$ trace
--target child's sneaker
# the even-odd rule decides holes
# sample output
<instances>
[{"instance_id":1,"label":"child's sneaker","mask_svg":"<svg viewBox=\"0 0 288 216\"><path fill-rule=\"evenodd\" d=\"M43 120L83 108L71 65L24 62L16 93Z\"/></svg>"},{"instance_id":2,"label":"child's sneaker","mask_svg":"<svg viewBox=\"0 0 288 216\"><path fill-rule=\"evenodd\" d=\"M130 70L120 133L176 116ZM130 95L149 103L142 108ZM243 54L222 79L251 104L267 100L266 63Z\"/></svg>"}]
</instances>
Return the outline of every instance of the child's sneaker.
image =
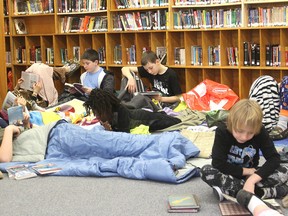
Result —
<instances>
[{"instance_id":1,"label":"child's sneaker","mask_svg":"<svg viewBox=\"0 0 288 216\"><path fill-rule=\"evenodd\" d=\"M213 190L213 192L217 197L217 198L220 202L224 200L223 192L221 190L218 186L212 186Z\"/></svg>"},{"instance_id":2,"label":"child's sneaker","mask_svg":"<svg viewBox=\"0 0 288 216\"><path fill-rule=\"evenodd\" d=\"M3 174L0 170L0 179L3 179Z\"/></svg>"}]
</instances>

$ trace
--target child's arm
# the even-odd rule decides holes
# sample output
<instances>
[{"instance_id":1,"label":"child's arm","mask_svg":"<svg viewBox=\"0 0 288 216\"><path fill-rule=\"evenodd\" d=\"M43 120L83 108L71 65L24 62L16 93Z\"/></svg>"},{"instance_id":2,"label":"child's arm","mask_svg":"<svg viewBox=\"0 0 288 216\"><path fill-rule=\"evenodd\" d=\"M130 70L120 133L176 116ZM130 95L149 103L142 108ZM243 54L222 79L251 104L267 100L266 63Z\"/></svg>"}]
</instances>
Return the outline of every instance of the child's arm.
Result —
<instances>
[{"instance_id":1,"label":"child's arm","mask_svg":"<svg viewBox=\"0 0 288 216\"><path fill-rule=\"evenodd\" d=\"M12 160L13 146L12 147L13 140L13 136L18 136L20 133L20 128L14 125L10 125L5 128L2 142L0 148L0 162L9 162Z\"/></svg>"},{"instance_id":2,"label":"child's arm","mask_svg":"<svg viewBox=\"0 0 288 216\"><path fill-rule=\"evenodd\" d=\"M129 91L127 92L134 93L136 90L136 82L134 78L131 74L131 72L138 73L138 68L136 67L124 67L120 70L122 71L122 75L128 79L128 80L126 88Z\"/></svg>"},{"instance_id":3,"label":"child's arm","mask_svg":"<svg viewBox=\"0 0 288 216\"><path fill-rule=\"evenodd\" d=\"M180 99L181 95L177 95L179 96L157 96L154 98L160 102L167 103L171 103L180 102Z\"/></svg>"},{"instance_id":4,"label":"child's arm","mask_svg":"<svg viewBox=\"0 0 288 216\"><path fill-rule=\"evenodd\" d=\"M254 194L255 186L255 184L261 181L262 179L258 174L254 173L255 174L250 175L246 181L243 187L243 189L249 192Z\"/></svg>"}]
</instances>

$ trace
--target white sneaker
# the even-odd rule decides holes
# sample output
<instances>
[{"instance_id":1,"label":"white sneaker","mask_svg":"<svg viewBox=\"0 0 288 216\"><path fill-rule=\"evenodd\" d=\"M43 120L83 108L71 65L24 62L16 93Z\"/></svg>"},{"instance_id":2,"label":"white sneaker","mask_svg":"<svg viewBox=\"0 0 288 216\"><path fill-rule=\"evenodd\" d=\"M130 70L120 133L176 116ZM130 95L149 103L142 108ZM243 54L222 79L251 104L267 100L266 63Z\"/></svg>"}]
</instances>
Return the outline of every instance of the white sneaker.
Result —
<instances>
[{"instance_id":1,"label":"white sneaker","mask_svg":"<svg viewBox=\"0 0 288 216\"><path fill-rule=\"evenodd\" d=\"M224 200L224 198L223 194L221 190L218 186L212 186L213 190L213 192L217 197L217 198L220 202Z\"/></svg>"}]
</instances>

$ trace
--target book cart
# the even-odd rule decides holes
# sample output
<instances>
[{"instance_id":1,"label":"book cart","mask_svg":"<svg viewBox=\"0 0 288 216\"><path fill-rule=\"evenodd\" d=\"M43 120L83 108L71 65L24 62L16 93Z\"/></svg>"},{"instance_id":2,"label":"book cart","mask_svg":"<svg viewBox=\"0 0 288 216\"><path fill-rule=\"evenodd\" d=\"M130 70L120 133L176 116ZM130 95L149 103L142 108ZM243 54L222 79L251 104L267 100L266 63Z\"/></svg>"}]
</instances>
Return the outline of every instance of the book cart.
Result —
<instances>
[{"instance_id":1,"label":"book cart","mask_svg":"<svg viewBox=\"0 0 288 216\"><path fill-rule=\"evenodd\" d=\"M7 91L7 72L12 70L14 86L22 71L26 69L34 62L42 62L54 66L61 66L68 60L80 55L88 48L96 49L100 55L100 65L114 73L116 83L115 89L120 89L121 73L121 68L126 65L140 65L142 51L149 49L156 51L165 48L167 52L167 57L166 65L172 68L177 72L183 93L188 91L205 79L210 79L227 85L242 98L248 97L250 87L254 80L262 75L271 75L279 82L283 76L288 75L288 8L288 0L253 0L133 0L129 1L121 0L34 0L30 1L16 0L4 0L0 7L4 12L0 16L2 28L6 30L1 35L1 43L0 56L6 64L1 64L1 76L0 97L4 98ZM24 19L28 34L16 34L14 19ZM68 83L78 82L80 74L85 71L82 67L79 72L70 77ZM62 92L63 86L57 79L55 83L58 90ZM248 44L248 53L244 51L244 44ZM270 47L271 53L265 52ZM36 60L33 53L38 53ZM267 64L268 59L271 63Z\"/></svg>"}]
</instances>

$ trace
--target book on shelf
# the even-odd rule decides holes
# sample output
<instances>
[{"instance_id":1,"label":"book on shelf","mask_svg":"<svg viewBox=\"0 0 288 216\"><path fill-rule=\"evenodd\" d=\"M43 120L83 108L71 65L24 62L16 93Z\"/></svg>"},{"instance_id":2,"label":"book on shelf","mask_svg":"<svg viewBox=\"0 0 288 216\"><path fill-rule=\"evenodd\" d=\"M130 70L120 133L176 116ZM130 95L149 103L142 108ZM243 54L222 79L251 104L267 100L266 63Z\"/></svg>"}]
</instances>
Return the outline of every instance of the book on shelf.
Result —
<instances>
[{"instance_id":1,"label":"book on shelf","mask_svg":"<svg viewBox=\"0 0 288 216\"><path fill-rule=\"evenodd\" d=\"M159 59L161 64L165 65L167 60L167 48L162 46L163 47L156 47L156 54L158 58Z\"/></svg>"},{"instance_id":2,"label":"book on shelf","mask_svg":"<svg viewBox=\"0 0 288 216\"><path fill-rule=\"evenodd\" d=\"M25 0L15 0L14 3L14 14L17 15L21 15L28 14L29 12L27 4L27 1Z\"/></svg>"},{"instance_id":3,"label":"book on shelf","mask_svg":"<svg viewBox=\"0 0 288 216\"><path fill-rule=\"evenodd\" d=\"M167 207L168 212L197 212L200 210L200 206L198 198L195 194L173 194L168 196L168 209Z\"/></svg>"},{"instance_id":4,"label":"book on shelf","mask_svg":"<svg viewBox=\"0 0 288 216\"><path fill-rule=\"evenodd\" d=\"M73 49L73 58L76 62L80 62L80 46L74 46Z\"/></svg>"},{"instance_id":5,"label":"book on shelf","mask_svg":"<svg viewBox=\"0 0 288 216\"><path fill-rule=\"evenodd\" d=\"M63 84L66 86L64 87L67 87L70 93L73 93L71 94L78 92L82 95L85 95L85 93L83 89L83 85L80 83L72 83L74 84L68 83Z\"/></svg>"},{"instance_id":6,"label":"book on shelf","mask_svg":"<svg viewBox=\"0 0 288 216\"><path fill-rule=\"evenodd\" d=\"M32 169L38 174L42 175L55 173L63 169L59 167L56 164L52 163L47 163L45 164L39 164L32 166Z\"/></svg>"},{"instance_id":7,"label":"book on shelf","mask_svg":"<svg viewBox=\"0 0 288 216\"><path fill-rule=\"evenodd\" d=\"M29 33L27 31L26 22L25 24L25 19L23 18L16 18L14 19L15 29L17 34L25 34Z\"/></svg>"},{"instance_id":8,"label":"book on shelf","mask_svg":"<svg viewBox=\"0 0 288 216\"><path fill-rule=\"evenodd\" d=\"M39 82L40 80L40 76L37 74L29 72L23 71L21 73L21 79L23 79L23 81L20 85L21 88L27 90L33 91L33 85Z\"/></svg>"},{"instance_id":9,"label":"book on shelf","mask_svg":"<svg viewBox=\"0 0 288 216\"><path fill-rule=\"evenodd\" d=\"M250 48L251 46L249 42L244 42L243 45L244 59L244 63L243 61L244 66L250 66L251 62L251 48Z\"/></svg>"},{"instance_id":10,"label":"book on shelf","mask_svg":"<svg viewBox=\"0 0 288 216\"><path fill-rule=\"evenodd\" d=\"M36 177L37 175L34 171L33 172L28 164L20 164L22 165L18 165L7 167L6 170L8 174L8 177L11 179L19 180L24 179Z\"/></svg>"},{"instance_id":11,"label":"book on shelf","mask_svg":"<svg viewBox=\"0 0 288 216\"><path fill-rule=\"evenodd\" d=\"M12 125L12 124L17 125L20 123L21 124L24 119L23 110L24 112L23 106L19 105L17 106L13 106L7 109L8 117L9 124Z\"/></svg>"},{"instance_id":12,"label":"book on shelf","mask_svg":"<svg viewBox=\"0 0 288 216\"><path fill-rule=\"evenodd\" d=\"M2 110L6 113L8 112L8 108L13 107L15 104L15 100L17 97L10 91L8 91L3 102L2 106Z\"/></svg>"}]
</instances>

